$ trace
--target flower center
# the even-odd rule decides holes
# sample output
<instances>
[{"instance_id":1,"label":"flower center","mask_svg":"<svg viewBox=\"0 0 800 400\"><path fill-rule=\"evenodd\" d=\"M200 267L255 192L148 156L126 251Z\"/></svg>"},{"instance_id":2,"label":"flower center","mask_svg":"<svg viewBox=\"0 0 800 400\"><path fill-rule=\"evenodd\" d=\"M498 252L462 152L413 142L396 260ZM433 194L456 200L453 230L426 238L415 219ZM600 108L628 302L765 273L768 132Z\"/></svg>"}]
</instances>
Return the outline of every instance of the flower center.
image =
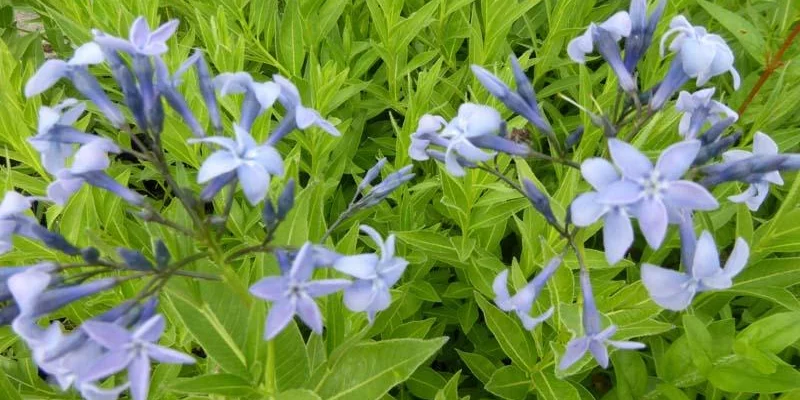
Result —
<instances>
[{"instance_id":1,"label":"flower center","mask_svg":"<svg viewBox=\"0 0 800 400\"><path fill-rule=\"evenodd\" d=\"M661 178L659 172L654 170L647 176L641 179L640 184L645 195L649 197L659 197L663 192L666 188L666 182Z\"/></svg>"}]
</instances>

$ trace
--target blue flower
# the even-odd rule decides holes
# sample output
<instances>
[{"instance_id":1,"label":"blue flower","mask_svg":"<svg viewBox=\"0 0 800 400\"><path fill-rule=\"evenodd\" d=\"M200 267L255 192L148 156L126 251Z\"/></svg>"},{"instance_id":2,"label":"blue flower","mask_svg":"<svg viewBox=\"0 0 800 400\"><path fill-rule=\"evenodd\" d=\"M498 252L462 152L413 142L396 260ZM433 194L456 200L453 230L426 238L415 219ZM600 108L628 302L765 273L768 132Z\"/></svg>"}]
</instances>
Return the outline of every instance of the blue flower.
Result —
<instances>
[{"instance_id":1,"label":"blue flower","mask_svg":"<svg viewBox=\"0 0 800 400\"><path fill-rule=\"evenodd\" d=\"M552 135L552 128L540 111L537 99L531 83L522 69L516 56L512 54L510 57L510 61L514 78L516 82L517 90L513 91L502 81L485 69L477 65L471 65L472 72L485 88L511 110L527 119L530 123L549 136Z\"/></svg>"},{"instance_id":2,"label":"blue flower","mask_svg":"<svg viewBox=\"0 0 800 400\"><path fill-rule=\"evenodd\" d=\"M249 131L256 118L273 105L281 92L281 88L275 82L256 82L251 75L245 72L239 72L235 73L223 73L214 78L214 85L222 96L233 94L244 94L239 125L244 131Z\"/></svg>"},{"instance_id":3,"label":"blue flower","mask_svg":"<svg viewBox=\"0 0 800 400\"><path fill-rule=\"evenodd\" d=\"M81 375L79 379L84 382L92 382L115 374L127 368L128 377L132 400L147 400L150 383L151 359L161 363L176 364L191 364L195 362L194 358L183 353L155 344L165 331L165 319L160 315L156 315L140 324L131 332L116 324L96 321L87 321L82 326L83 331L87 333L91 339L104 347L107 351L103 356L96 360L88 370Z\"/></svg>"},{"instance_id":4,"label":"blue flower","mask_svg":"<svg viewBox=\"0 0 800 400\"><path fill-rule=\"evenodd\" d=\"M599 24L592 23L583 34L570 41L567 48L567 53L574 62L585 63L585 55L592 52L596 49L606 61L618 77L619 83L625 92L634 93L638 90L635 79L624 63L617 43L624 37L628 37L631 33L632 25L631 18L627 12L622 11L615 14L605 21Z\"/></svg>"},{"instance_id":5,"label":"blue flower","mask_svg":"<svg viewBox=\"0 0 800 400\"><path fill-rule=\"evenodd\" d=\"M679 209L696 210L712 210L718 208L718 202L706 189L696 183L680 179L690 167L700 149L701 143L696 140L685 141L672 145L663 151L654 167L648 158L631 145L616 139L610 139L608 143L611 157L624 178L606 186L598 192L597 202L604 204L630 207L639 221L639 225L649 245L656 250L660 246L666 233L670 215L674 215Z\"/></svg>"},{"instance_id":6,"label":"blue flower","mask_svg":"<svg viewBox=\"0 0 800 400\"><path fill-rule=\"evenodd\" d=\"M190 109L183 96L177 90L181 77L189 67L197 62L198 57L200 53L196 53L184 62L172 76L161 58L155 58L155 65L156 85L160 94L166 99L168 104L178 113L189 127L195 137L205 137L205 131Z\"/></svg>"},{"instance_id":7,"label":"blue flower","mask_svg":"<svg viewBox=\"0 0 800 400\"><path fill-rule=\"evenodd\" d=\"M531 330L551 316L554 311L554 307L550 307L542 314L533 318L530 314L533 304L544 288L547 282L562 262L562 257L553 257L539 274L534 277L527 285L518 291L514 296L510 296L507 285L509 270L504 270L500 272L494 280L492 287L495 294L494 303L502 310L508 312L514 312L527 330Z\"/></svg>"},{"instance_id":8,"label":"blue flower","mask_svg":"<svg viewBox=\"0 0 800 400\"><path fill-rule=\"evenodd\" d=\"M18 320L35 319L57 310L79 299L99 293L117 286L120 281L116 278L104 278L81 284L52 287L59 279L52 274L54 269L53 265L43 264L39 266L27 269L8 278L7 285L14 299L14 303L19 311L19 315L14 322L15 332Z\"/></svg>"},{"instance_id":9,"label":"blue flower","mask_svg":"<svg viewBox=\"0 0 800 400\"><path fill-rule=\"evenodd\" d=\"M732 123L738 119L738 114L727 106L717 101L711 100L716 88L710 88L697 91L691 94L685 91L680 92L676 104L676 109L684 113L679 124L679 131L680 135L687 139L695 139L706 122L710 122L712 125L732 117ZM726 118L720 118L722 114Z\"/></svg>"},{"instance_id":10,"label":"blue flower","mask_svg":"<svg viewBox=\"0 0 800 400\"><path fill-rule=\"evenodd\" d=\"M497 153L493 151L489 153L482 151L480 147L491 148L488 143L501 144L495 147L507 148L505 144L491 140L495 138L512 143L497 135L504 130L505 124L498 111L488 106L469 103L464 103L459 108L457 116L446 125L441 117L426 115L421 118L418 130L413 134L409 154L414 160L425 160L434 155L427 147L431 144L445 147L444 160L447 170L451 175L459 177L466 175L463 166L465 161L472 164L489 160ZM512 146L507 149L515 153L517 146Z\"/></svg>"},{"instance_id":11,"label":"blue flower","mask_svg":"<svg viewBox=\"0 0 800 400\"><path fill-rule=\"evenodd\" d=\"M104 59L103 50L95 43L87 43L77 48L72 58L67 61L55 59L47 60L26 83L24 92L26 97L31 97L45 91L54 85L59 79L66 78L71 80L75 89L95 104L106 117L117 127L121 127L125 122L125 118L117 107L104 93L101 85L89 72L87 66L101 63Z\"/></svg>"},{"instance_id":12,"label":"blue flower","mask_svg":"<svg viewBox=\"0 0 800 400\"><path fill-rule=\"evenodd\" d=\"M569 342L559 364L559 369L563 370L568 368L583 357L588 350L601 367L606 368L609 362L609 357L607 345L620 349L642 349L646 347L643 343L628 341L617 341L609 339L615 334L617 329L616 325L611 325L602 330L600 316L595 303L588 272L584 268L580 274L581 289L583 294L583 304L582 323L584 331L584 335L573 339Z\"/></svg>"},{"instance_id":13,"label":"blue flower","mask_svg":"<svg viewBox=\"0 0 800 400\"><path fill-rule=\"evenodd\" d=\"M628 206L608 204L599 201L598 193L610 185L620 181L622 177L610 162L600 158L591 158L581 163L581 171L584 178L595 190L580 195L574 199L570 207L572 221L576 226L583 227L591 225L599 219L603 218L603 236L606 260L613 265L622 259L632 244L634 239L633 229L630 220L630 210Z\"/></svg>"},{"instance_id":14,"label":"blue flower","mask_svg":"<svg viewBox=\"0 0 800 400\"><path fill-rule=\"evenodd\" d=\"M377 230L365 225L361 225L360 230L368 235L380 249L380 257L373 253L339 257L333 264L333 268L348 275L352 276L357 279L344 290L344 303L349 310L356 312L366 312L370 322L374 321L376 313L389 307L391 300L390 288L400 279L408 264L407 260L395 256L395 235L389 235L384 242Z\"/></svg>"},{"instance_id":15,"label":"blue flower","mask_svg":"<svg viewBox=\"0 0 800 400\"><path fill-rule=\"evenodd\" d=\"M651 108L656 110L661 108L674 92L690 79L696 79L697 86L703 86L713 77L728 72L732 73L734 89L738 89L740 85L740 77L733 65L734 58L733 53L721 36L714 34L709 34L704 27L692 26L685 17L678 15L670 23L670 28L663 36L661 42L661 53L663 57L666 42L672 34L677 34L669 45L669 49L676 54L667 76L659 86L650 101Z\"/></svg>"},{"instance_id":16,"label":"blue flower","mask_svg":"<svg viewBox=\"0 0 800 400\"><path fill-rule=\"evenodd\" d=\"M306 241L292 261L290 266L285 264L290 257L283 257L278 260L283 261L281 268L285 271L283 276L265 277L250 287L250 293L259 298L273 302L266 320L264 334L266 340L271 340L287 326L294 316L298 315L303 322L317 334L321 334L323 329L322 316L314 298L331 294L347 287L352 283L348 280L342 279L335 279L311 281L314 268L313 245Z\"/></svg>"},{"instance_id":17,"label":"blue flower","mask_svg":"<svg viewBox=\"0 0 800 400\"><path fill-rule=\"evenodd\" d=\"M625 42L625 50L624 63L627 70L632 73L639 62L651 44L655 30L666 5L666 0L660 0L653 11L648 18L647 11L647 0L632 0L629 10L629 14L631 22L631 28L630 33Z\"/></svg>"},{"instance_id":18,"label":"blue flower","mask_svg":"<svg viewBox=\"0 0 800 400\"><path fill-rule=\"evenodd\" d=\"M66 159L72 155L74 144L85 144L98 139L97 136L78 131L71 126L85 110L85 105L73 99L66 99L54 107L42 106L39 111L38 134L28 139L29 143L40 153L43 166L48 173L55 174L64 168Z\"/></svg>"},{"instance_id":19,"label":"blue flower","mask_svg":"<svg viewBox=\"0 0 800 400\"><path fill-rule=\"evenodd\" d=\"M98 44L115 50L124 52L132 55L151 56L158 56L167 52L168 48L166 43L178 28L179 20L171 20L151 31L148 22L144 17L140 16L133 23L130 29L128 40L108 35L97 35L94 40Z\"/></svg>"},{"instance_id":20,"label":"blue flower","mask_svg":"<svg viewBox=\"0 0 800 400\"><path fill-rule=\"evenodd\" d=\"M192 143L204 142L216 144L223 148L211 154L203 163L198 174L198 183L204 183L234 171L240 181L246 197L252 205L259 203L266 196L270 181L270 175L282 176L284 171L281 155L275 148L267 144L258 145L248 131L238 125L234 125L236 140L224 137L212 137L188 140Z\"/></svg>"},{"instance_id":21,"label":"blue flower","mask_svg":"<svg viewBox=\"0 0 800 400\"><path fill-rule=\"evenodd\" d=\"M111 192L133 205L141 205L144 200L142 196L117 182L103 171L111 165L107 153L118 153L120 150L118 146L106 138L97 138L80 147L76 153L72 165L68 168L63 169L56 173L57 180L51 183L47 189L48 198L61 206L86 183Z\"/></svg>"},{"instance_id":22,"label":"blue flower","mask_svg":"<svg viewBox=\"0 0 800 400\"><path fill-rule=\"evenodd\" d=\"M21 221L26 221L29 217L25 216L23 213L31 208L33 200L14 191L7 191L0 205L0 254L3 254L11 250L13 246L12 239L12 235L18 232Z\"/></svg>"},{"instance_id":23,"label":"blue flower","mask_svg":"<svg viewBox=\"0 0 800 400\"><path fill-rule=\"evenodd\" d=\"M769 193L769 184L782 185L784 182L779 171L775 170L767 173L757 174L751 179L750 186L741 194L728 197L729 200L736 203L745 203L751 211L757 211ZM722 158L727 162L733 162L741 160L757 155L778 155L778 149L777 144L767 135L761 132L757 132L754 137L753 148L753 153L743 150L731 150L724 153Z\"/></svg>"},{"instance_id":24,"label":"blue flower","mask_svg":"<svg viewBox=\"0 0 800 400\"><path fill-rule=\"evenodd\" d=\"M738 238L724 268L720 268L720 257L713 238L708 231L704 231L694 247L694 252L691 264L685 266L686 272L680 272L649 264L643 264L641 274L642 282L655 303L662 307L670 310L679 311L687 308L696 294L705 291L725 289L732 287L732 279L741 272L746 265L749 254L749 247L743 239Z\"/></svg>"},{"instance_id":25,"label":"blue flower","mask_svg":"<svg viewBox=\"0 0 800 400\"><path fill-rule=\"evenodd\" d=\"M279 74L274 74L273 79L280 89L279 91L278 100L287 112L276 129L272 132L266 142L273 145L295 129L299 129L304 130L314 126L319 128L333 136L340 136L341 134L334 125L325 119L315 110L304 106L300 97L299 91L293 83Z\"/></svg>"}]
</instances>

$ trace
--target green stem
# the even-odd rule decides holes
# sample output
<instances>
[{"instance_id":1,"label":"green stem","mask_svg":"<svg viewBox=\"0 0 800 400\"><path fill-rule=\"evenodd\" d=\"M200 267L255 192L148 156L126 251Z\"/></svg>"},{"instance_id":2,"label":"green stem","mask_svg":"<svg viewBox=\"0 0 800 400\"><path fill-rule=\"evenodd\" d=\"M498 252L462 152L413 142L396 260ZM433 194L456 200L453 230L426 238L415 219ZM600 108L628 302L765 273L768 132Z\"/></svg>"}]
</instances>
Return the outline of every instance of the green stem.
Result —
<instances>
[{"instance_id":1,"label":"green stem","mask_svg":"<svg viewBox=\"0 0 800 400\"><path fill-rule=\"evenodd\" d=\"M275 351L274 340L267 340L267 357L264 377L265 391L266 391L267 399L274 399L277 391L276 384Z\"/></svg>"}]
</instances>

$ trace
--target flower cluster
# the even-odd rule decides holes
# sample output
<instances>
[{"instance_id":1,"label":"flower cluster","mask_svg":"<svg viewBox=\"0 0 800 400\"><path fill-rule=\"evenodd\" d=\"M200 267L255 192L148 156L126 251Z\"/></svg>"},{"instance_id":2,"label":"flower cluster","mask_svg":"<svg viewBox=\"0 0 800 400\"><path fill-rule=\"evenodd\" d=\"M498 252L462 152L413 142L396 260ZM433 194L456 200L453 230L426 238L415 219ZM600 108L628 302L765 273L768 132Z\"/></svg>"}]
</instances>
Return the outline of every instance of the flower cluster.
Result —
<instances>
[{"instance_id":1,"label":"flower cluster","mask_svg":"<svg viewBox=\"0 0 800 400\"><path fill-rule=\"evenodd\" d=\"M517 58L511 55L510 63L517 89L513 90L482 66L472 66L473 73L486 90L512 111L528 121L549 140L549 154L498 136L506 130L506 122L489 106L464 103L451 123L439 116L424 115L420 120L408 152L412 159L423 161L432 158L445 163L447 173L460 178L468 167L494 175L523 195L566 242L563 254L549 262L540 273L512 297L507 289L508 271L499 272L494 282L495 303L500 310L515 313L525 328L531 330L551 316L552 308L537 317L530 316L533 305L567 252L573 249L579 263L581 288L583 295L583 335L570 341L558 367L565 369L576 363L588 350L602 367L609 365L606 345L621 349L643 349L641 343L610 340L616 331L614 324L601 330L601 319L594 300L588 272L575 232L601 221L606 261L613 265L625 258L636 238L631 220L636 220L646 243L655 251L663 245L671 224L678 226L684 272L647 264L641 267L641 280L654 302L664 308L678 311L688 308L696 293L730 288L736 275L746 266L749 253L747 243L739 237L724 268L720 267L719 253L711 234L705 231L697 240L693 220L695 213L718 209L719 202L709 190L719 184L736 181L751 185L742 193L728 198L731 202L744 203L755 212L767 196L770 184L782 185L780 171L800 169L800 155L780 154L774 141L760 131L754 138L752 152L730 148L743 137L740 132L724 135L740 116L714 97L715 88L701 89L693 93L681 91L674 106L682 115L677 131L682 140L665 148L654 162L630 141L650 118L662 109L676 92L692 78L701 87L714 77L730 71L735 89L740 83L732 52L720 35L709 33L705 28L691 25L684 16L675 16L661 41L661 57L667 47L675 55L664 78L650 89L642 91L636 68L649 49L666 1L660 0L648 15L646 0L632 0L629 11L620 11L601 23L593 23L567 46L567 54L573 61L584 64L588 55L597 51L618 79L619 89L615 109L601 115L590 113L590 120L605 132L609 160L592 156L579 163L567 158L567 152L580 143L584 130L582 126L559 141L537 104L534 91ZM539 159L578 169L592 188L573 199L563 220L556 217L545 192L527 178L520 184L503 174L492 161L498 152L530 159ZM430 146L446 148L444 154ZM712 164L716 158L722 158L722 163Z\"/></svg>"},{"instance_id":2,"label":"flower cluster","mask_svg":"<svg viewBox=\"0 0 800 400\"><path fill-rule=\"evenodd\" d=\"M263 336L270 341L297 315L315 333L323 332L323 315L313 299L343 290L343 304L354 312L364 312L370 322L391 303L391 288L400 280L408 262L395 255L395 238L391 234L385 240L370 226L360 227L378 246L380 252L344 256L326 248L323 243L338 225L358 212L376 205L413 177L410 166L402 167L375 183L388 161L382 159L368 170L345 214L330 227L318 244L308 242L298 249L273 245L274 232L294 206L295 179L288 179L276 205L268 199L272 178L285 175L284 159L276 147L290 132L315 127L336 137L342 134L318 112L304 104L296 85L278 74L263 82L244 72L212 74L199 49L172 72L162 57L169 50L167 43L179 28L177 19L152 29L142 16L134 21L126 40L95 29L93 41L78 47L70 60L47 60L26 83L25 94L29 97L43 93L62 79L70 81L75 90L130 141L130 145L74 127L87 109L85 102L69 98L51 106L41 106L37 133L28 140L39 153L44 170L53 177L44 197L7 192L0 204L0 252L12 251L14 235L36 240L76 262L43 261L37 265L0 268L0 324L9 324L30 349L35 363L50 381L64 391L74 389L87 399L114 400L127 390L134 400L145 400L149 394L151 363L194 364L194 357L157 344L167 328L165 316L158 312L159 296L169 280L176 276L220 281L219 277L187 269L193 263L203 259L224 260L222 268L250 253L273 252L283 273L263 278L251 287L252 295L272 302ZM107 256L94 247L79 248L26 213L49 202L64 206L85 184L104 190L128 203L144 221L161 225L186 239L194 254L174 259L162 240L155 237L152 261L141 251L122 247ZM160 173L171 197L181 204L193 223L187 227L161 214L143 192L118 182L107 172L115 155L124 153L139 163L149 163ZM177 184L161 140L165 135L165 104L182 120L193 136L187 142L215 147L197 170L197 182L205 186L196 194ZM263 202L264 243L226 254L220 243L238 186L249 204L255 206ZM147 279L137 296L85 321L69 321L69 331L58 320L43 327L40 320L77 301L140 279ZM200 94L206 107L204 116L196 115L179 89L183 78L192 68L196 73ZM252 131L255 121L278 103L284 108L283 116L263 144L255 140ZM217 95L243 95L239 120L227 128L219 109ZM122 97L122 105L112 100L89 67L107 65ZM212 215L202 206L228 187L228 195L223 212ZM344 278L312 280L315 271L324 268Z\"/></svg>"}]
</instances>

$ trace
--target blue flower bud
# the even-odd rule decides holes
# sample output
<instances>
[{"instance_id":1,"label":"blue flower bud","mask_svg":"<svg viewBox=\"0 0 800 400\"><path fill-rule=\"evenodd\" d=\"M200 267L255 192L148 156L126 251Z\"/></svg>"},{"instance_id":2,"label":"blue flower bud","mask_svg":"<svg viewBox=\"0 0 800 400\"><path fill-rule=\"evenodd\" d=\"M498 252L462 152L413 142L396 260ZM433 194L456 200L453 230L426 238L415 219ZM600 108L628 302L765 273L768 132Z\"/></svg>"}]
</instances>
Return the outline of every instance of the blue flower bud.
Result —
<instances>
[{"instance_id":1,"label":"blue flower bud","mask_svg":"<svg viewBox=\"0 0 800 400\"><path fill-rule=\"evenodd\" d=\"M294 179L289 179L286 184L285 188L279 197L277 205L277 213L276 215L279 220L284 220L288 214L291 209L293 208L295 195L295 183Z\"/></svg>"},{"instance_id":2,"label":"blue flower bud","mask_svg":"<svg viewBox=\"0 0 800 400\"><path fill-rule=\"evenodd\" d=\"M118 248L117 251L120 256L127 267L134 270L145 271L150 271L154 269L153 264L141 253L135 250L123 248Z\"/></svg>"},{"instance_id":3,"label":"blue flower bud","mask_svg":"<svg viewBox=\"0 0 800 400\"><path fill-rule=\"evenodd\" d=\"M221 134L223 129L219 108L214 87L213 80L209 71L208 66L200 50L196 49L193 55L197 57L197 59L194 65L198 75L199 88L207 108L212 125L217 133L217 134Z\"/></svg>"},{"instance_id":4,"label":"blue flower bud","mask_svg":"<svg viewBox=\"0 0 800 400\"><path fill-rule=\"evenodd\" d=\"M565 146L567 149L571 149L578 145L581 140L585 130L583 125L580 125L572 132L568 135L565 141Z\"/></svg>"},{"instance_id":5,"label":"blue flower bud","mask_svg":"<svg viewBox=\"0 0 800 400\"><path fill-rule=\"evenodd\" d=\"M171 259L171 255L169 251L164 242L160 239L157 239L155 246L155 257L157 268L163 270L168 266Z\"/></svg>"},{"instance_id":6,"label":"blue flower bud","mask_svg":"<svg viewBox=\"0 0 800 400\"><path fill-rule=\"evenodd\" d=\"M536 186L533 182L526 178L523 181L523 187L528 198L536 210L544 216L548 223L557 228L559 225L553 213L548 198Z\"/></svg>"}]
</instances>

